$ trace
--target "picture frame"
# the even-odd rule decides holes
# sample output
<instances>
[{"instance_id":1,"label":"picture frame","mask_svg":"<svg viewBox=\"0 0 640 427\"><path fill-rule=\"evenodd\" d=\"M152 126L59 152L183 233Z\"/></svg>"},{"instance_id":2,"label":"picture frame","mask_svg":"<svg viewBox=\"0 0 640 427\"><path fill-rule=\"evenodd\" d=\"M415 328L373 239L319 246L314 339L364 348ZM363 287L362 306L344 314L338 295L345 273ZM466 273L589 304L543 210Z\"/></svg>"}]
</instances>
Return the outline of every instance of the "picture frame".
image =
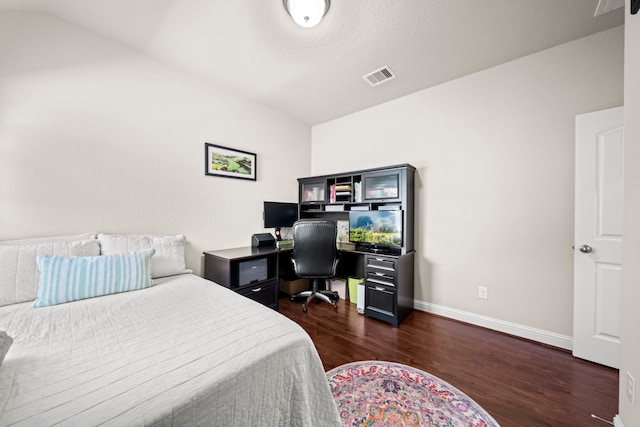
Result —
<instances>
[{"instance_id":1,"label":"picture frame","mask_svg":"<svg viewBox=\"0 0 640 427\"><path fill-rule=\"evenodd\" d=\"M257 175L257 155L254 153L209 143L205 143L205 175L250 180L256 181Z\"/></svg>"}]
</instances>

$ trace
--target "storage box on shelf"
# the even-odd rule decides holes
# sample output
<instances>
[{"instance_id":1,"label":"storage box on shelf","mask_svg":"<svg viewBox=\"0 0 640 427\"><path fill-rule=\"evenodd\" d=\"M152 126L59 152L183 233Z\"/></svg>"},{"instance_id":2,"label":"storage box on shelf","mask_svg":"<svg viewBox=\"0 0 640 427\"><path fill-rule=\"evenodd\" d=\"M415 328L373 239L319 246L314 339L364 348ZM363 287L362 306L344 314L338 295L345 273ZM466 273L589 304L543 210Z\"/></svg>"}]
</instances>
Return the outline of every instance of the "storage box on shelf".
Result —
<instances>
[{"instance_id":1,"label":"storage box on shelf","mask_svg":"<svg viewBox=\"0 0 640 427\"><path fill-rule=\"evenodd\" d=\"M300 193L300 201L303 203L315 203L319 202L324 203L327 198L326 196L327 182L324 180L311 180L306 182L301 186Z\"/></svg>"},{"instance_id":2,"label":"storage box on shelf","mask_svg":"<svg viewBox=\"0 0 640 427\"><path fill-rule=\"evenodd\" d=\"M279 290L284 293L288 295L294 295L300 292L307 290L311 288L309 281L309 279L295 278L288 279L280 278L279 285Z\"/></svg>"}]
</instances>

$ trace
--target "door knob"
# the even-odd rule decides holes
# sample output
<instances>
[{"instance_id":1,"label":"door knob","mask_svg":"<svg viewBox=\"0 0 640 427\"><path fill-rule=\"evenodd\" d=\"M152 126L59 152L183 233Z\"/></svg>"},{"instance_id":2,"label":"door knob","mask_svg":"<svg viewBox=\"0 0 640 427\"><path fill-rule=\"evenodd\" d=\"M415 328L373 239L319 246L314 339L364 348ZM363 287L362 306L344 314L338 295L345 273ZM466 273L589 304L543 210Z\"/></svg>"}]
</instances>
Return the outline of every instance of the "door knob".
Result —
<instances>
[{"instance_id":1,"label":"door knob","mask_svg":"<svg viewBox=\"0 0 640 427\"><path fill-rule=\"evenodd\" d=\"M593 248L588 245L583 245L578 249L583 253L591 253Z\"/></svg>"}]
</instances>

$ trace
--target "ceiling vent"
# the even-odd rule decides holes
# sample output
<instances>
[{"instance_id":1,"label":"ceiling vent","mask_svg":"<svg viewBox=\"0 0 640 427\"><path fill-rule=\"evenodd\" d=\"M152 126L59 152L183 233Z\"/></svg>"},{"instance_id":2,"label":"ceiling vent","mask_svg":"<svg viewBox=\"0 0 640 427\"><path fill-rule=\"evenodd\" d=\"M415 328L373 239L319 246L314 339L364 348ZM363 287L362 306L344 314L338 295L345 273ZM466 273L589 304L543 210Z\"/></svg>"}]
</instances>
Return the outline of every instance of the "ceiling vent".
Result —
<instances>
[{"instance_id":1,"label":"ceiling vent","mask_svg":"<svg viewBox=\"0 0 640 427\"><path fill-rule=\"evenodd\" d=\"M383 67L368 74L363 76L363 80L364 79L372 86L376 86L380 84L390 80L396 77L396 76L387 65Z\"/></svg>"}]
</instances>

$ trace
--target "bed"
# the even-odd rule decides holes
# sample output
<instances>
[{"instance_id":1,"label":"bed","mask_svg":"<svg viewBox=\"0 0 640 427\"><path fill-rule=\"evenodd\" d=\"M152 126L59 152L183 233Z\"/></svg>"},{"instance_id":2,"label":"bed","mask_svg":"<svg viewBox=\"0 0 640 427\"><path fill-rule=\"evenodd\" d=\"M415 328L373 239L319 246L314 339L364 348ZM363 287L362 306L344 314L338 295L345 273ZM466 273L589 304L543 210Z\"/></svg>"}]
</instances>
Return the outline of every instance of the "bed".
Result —
<instances>
[{"instance_id":1,"label":"bed","mask_svg":"<svg viewBox=\"0 0 640 427\"><path fill-rule=\"evenodd\" d=\"M320 359L310 338L298 325L274 311L193 274L183 273L154 279L154 286L36 308L32 300L0 306L0 328L13 338L13 343L0 367L0 426L43 426L52 425L185 426L206 425L229 426L340 426L340 419Z\"/></svg>"}]
</instances>

